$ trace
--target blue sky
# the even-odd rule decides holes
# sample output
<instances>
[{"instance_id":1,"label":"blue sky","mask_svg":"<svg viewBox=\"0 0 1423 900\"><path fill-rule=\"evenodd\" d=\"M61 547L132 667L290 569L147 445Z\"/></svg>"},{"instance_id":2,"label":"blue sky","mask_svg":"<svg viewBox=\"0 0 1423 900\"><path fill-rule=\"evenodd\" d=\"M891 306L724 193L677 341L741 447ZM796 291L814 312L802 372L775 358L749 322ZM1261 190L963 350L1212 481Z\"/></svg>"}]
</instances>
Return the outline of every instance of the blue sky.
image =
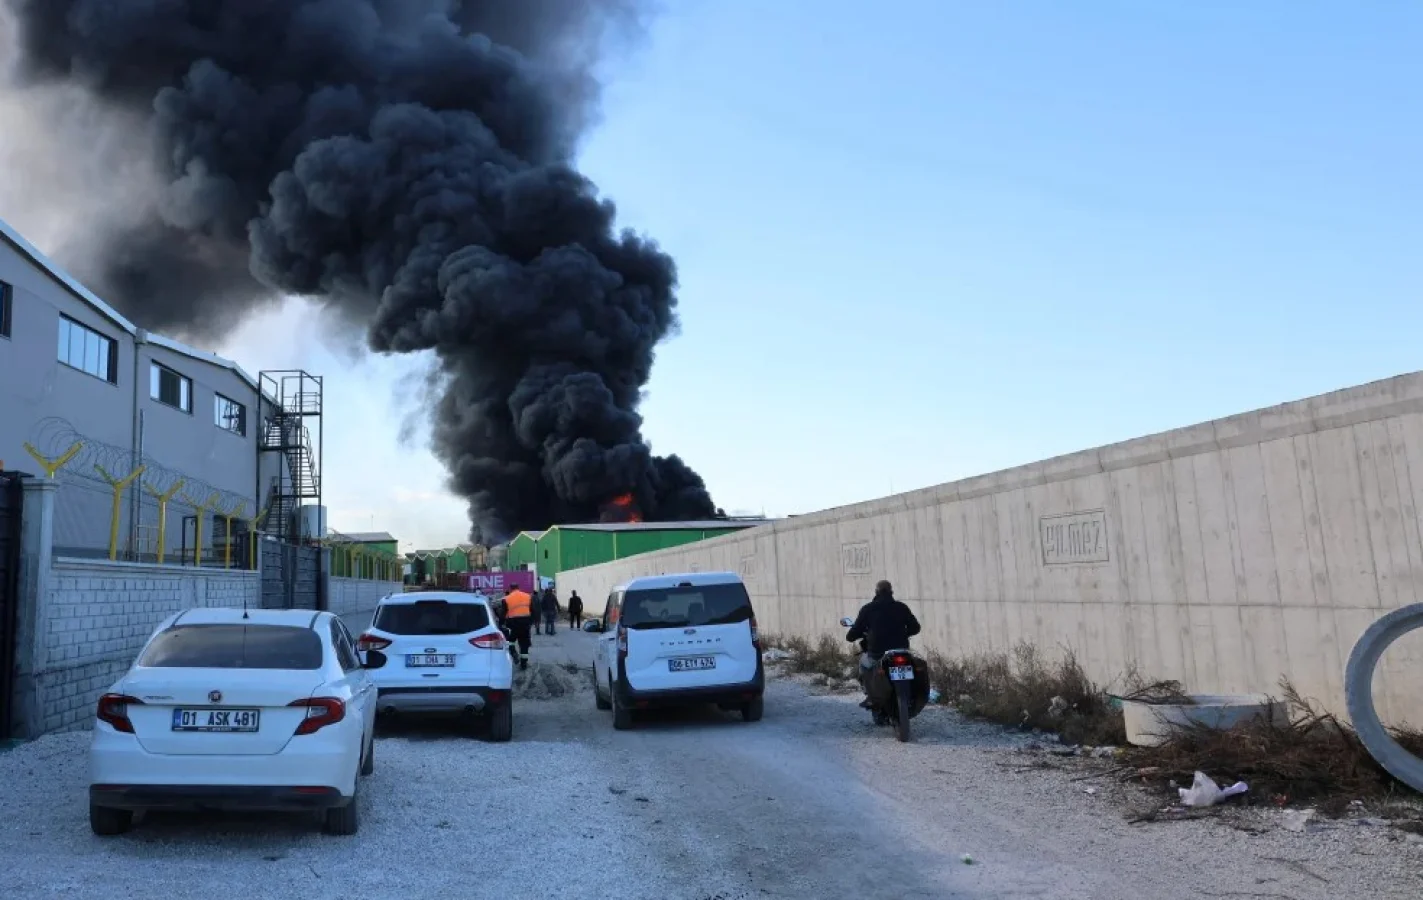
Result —
<instances>
[{"instance_id":1,"label":"blue sky","mask_svg":"<svg viewBox=\"0 0 1423 900\"><path fill-rule=\"evenodd\" d=\"M670 0L640 49L608 63L603 121L584 144L583 167L619 205L623 223L656 236L680 263L682 334L662 347L643 411L655 449L685 456L725 508L794 514L909 490L1423 368L1423 4L1403 2L909 2ZM328 376L327 501L338 529L389 529L412 546L454 543L468 528L461 503L443 493L441 468L420 445L397 442L403 409L390 385L410 369L410 360L366 359L306 343L316 324L296 304L249 323L219 349L253 369L302 365Z\"/></svg>"}]
</instances>

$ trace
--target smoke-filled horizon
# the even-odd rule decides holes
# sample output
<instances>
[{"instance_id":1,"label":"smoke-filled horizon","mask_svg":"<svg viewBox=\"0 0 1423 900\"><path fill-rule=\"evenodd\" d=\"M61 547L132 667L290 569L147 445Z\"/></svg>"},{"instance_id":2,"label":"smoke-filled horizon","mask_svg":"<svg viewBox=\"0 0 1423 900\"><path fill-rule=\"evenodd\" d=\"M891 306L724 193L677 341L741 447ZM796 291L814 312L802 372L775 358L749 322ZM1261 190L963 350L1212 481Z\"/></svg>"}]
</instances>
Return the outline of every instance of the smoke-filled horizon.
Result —
<instances>
[{"instance_id":1,"label":"smoke-filled horizon","mask_svg":"<svg viewBox=\"0 0 1423 900\"><path fill-rule=\"evenodd\" d=\"M284 293L318 300L343 323L363 329L370 348L386 354L433 350L438 364L431 404L433 450L449 471L450 487L469 502L472 538L490 540L560 521L595 521L607 500L630 493L646 519L706 518L716 511L702 479L676 456L656 457L642 436L638 408L658 343L676 329L676 265L652 240L616 227L614 208L572 164L577 142L596 114L599 88L591 69L606 38L635 35L645 12L641 0L189 0L127 4L98 0L5 0L16 22L18 97L40 104L55 85L78 90L133 133L100 142L110 154L119 146L153 169L138 203L85 224L96 234L66 264L129 317L149 328L212 337Z\"/></svg>"}]
</instances>

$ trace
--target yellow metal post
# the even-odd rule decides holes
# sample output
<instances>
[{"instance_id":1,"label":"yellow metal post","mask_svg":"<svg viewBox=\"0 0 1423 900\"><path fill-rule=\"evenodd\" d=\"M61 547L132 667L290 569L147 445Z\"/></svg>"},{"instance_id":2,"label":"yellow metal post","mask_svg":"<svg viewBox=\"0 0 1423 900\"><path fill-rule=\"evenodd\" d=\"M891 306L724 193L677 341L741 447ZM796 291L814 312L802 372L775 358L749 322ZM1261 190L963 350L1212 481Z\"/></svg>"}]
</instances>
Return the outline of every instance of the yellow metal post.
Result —
<instances>
[{"instance_id":1,"label":"yellow metal post","mask_svg":"<svg viewBox=\"0 0 1423 900\"><path fill-rule=\"evenodd\" d=\"M32 444L25 442L23 447L39 464L44 470L48 479L53 479L57 471L70 461L82 448L84 442L76 442L64 453L58 457L52 459L44 457Z\"/></svg>"},{"instance_id":2,"label":"yellow metal post","mask_svg":"<svg viewBox=\"0 0 1423 900\"><path fill-rule=\"evenodd\" d=\"M245 500L239 502L235 508L224 515L226 527L224 546L224 569L230 569L231 565L232 533L232 523L234 518L240 517L242 512L245 508Z\"/></svg>"},{"instance_id":3,"label":"yellow metal post","mask_svg":"<svg viewBox=\"0 0 1423 900\"><path fill-rule=\"evenodd\" d=\"M249 570L255 571L258 566L258 534L257 529L266 516L271 506L261 510L257 516L248 522L248 526L250 545Z\"/></svg>"},{"instance_id":4,"label":"yellow metal post","mask_svg":"<svg viewBox=\"0 0 1423 900\"><path fill-rule=\"evenodd\" d=\"M166 549L166 517L168 504L185 482L181 479L166 491L161 493L155 490L149 485L143 486L157 501L158 509L157 564L161 565L165 563Z\"/></svg>"},{"instance_id":5,"label":"yellow metal post","mask_svg":"<svg viewBox=\"0 0 1423 900\"><path fill-rule=\"evenodd\" d=\"M195 532L194 565L201 567L202 550L203 518L207 511L215 506L220 498L220 494L214 493L205 501L201 504L184 494L184 501L195 510Z\"/></svg>"},{"instance_id":6,"label":"yellow metal post","mask_svg":"<svg viewBox=\"0 0 1423 900\"><path fill-rule=\"evenodd\" d=\"M120 519L121 515L121 503L123 491L145 470L145 466L140 466L128 475L121 479L116 479L105 470L103 466L97 464L93 466L110 486L112 491L112 504L108 559L114 562L117 558L117 545Z\"/></svg>"}]
</instances>

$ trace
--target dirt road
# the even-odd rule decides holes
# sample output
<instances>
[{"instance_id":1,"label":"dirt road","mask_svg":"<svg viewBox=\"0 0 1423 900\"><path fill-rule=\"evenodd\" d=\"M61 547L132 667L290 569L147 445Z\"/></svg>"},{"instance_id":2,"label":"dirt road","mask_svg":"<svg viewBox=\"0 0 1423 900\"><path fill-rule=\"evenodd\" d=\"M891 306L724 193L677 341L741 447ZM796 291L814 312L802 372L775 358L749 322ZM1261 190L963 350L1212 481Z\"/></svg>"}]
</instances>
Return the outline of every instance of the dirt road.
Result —
<instances>
[{"instance_id":1,"label":"dirt road","mask_svg":"<svg viewBox=\"0 0 1423 900\"><path fill-rule=\"evenodd\" d=\"M629 732L614 732L608 713L595 711L585 672L594 637L566 632L534 641L535 672L516 703L514 742L490 745L447 723L385 728L378 743L376 773L364 784L362 831L353 838L326 838L307 822L281 817L159 816L119 839L99 840L88 833L84 795L86 735L57 735L0 755L0 896L205 898L234 889L251 898L527 896L643 900L737 900L757 898L1107 898L1277 897L1282 898L1417 897L1423 888L1423 848L1357 827L1304 835L1275 830L1253 836L1212 822L1130 827L1119 811L1066 777L1021 770L1023 740L933 709L916 721L916 743L900 746L847 698L810 696L798 683L772 681L763 722L752 724L710 710L658 716Z\"/></svg>"}]
</instances>

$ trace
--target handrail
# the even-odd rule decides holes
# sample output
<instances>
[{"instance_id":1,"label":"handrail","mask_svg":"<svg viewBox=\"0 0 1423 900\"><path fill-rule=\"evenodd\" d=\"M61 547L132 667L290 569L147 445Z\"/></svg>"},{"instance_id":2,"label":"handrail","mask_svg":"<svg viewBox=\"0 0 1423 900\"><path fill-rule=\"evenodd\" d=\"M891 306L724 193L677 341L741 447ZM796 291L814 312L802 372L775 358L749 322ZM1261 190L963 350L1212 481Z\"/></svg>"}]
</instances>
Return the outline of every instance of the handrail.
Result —
<instances>
[{"instance_id":1,"label":"handrail","mask_svg":"<svg viewBox=\"0 0 1423 900\"><path fill-rule=\"evenodd\" d=\"M1423 760L1409 752L1391 735L1378 716L1373 697L1373 682L1375 671L1385 651L1402 636L1423 627L1423 603L1403 607L1380 618L1366 630L1354 647L1345 670L1345 690L1347 707L1354 729L1374 759L1395 778L1417 791L1423 792Z\"/></svg>"}]
</instances>

